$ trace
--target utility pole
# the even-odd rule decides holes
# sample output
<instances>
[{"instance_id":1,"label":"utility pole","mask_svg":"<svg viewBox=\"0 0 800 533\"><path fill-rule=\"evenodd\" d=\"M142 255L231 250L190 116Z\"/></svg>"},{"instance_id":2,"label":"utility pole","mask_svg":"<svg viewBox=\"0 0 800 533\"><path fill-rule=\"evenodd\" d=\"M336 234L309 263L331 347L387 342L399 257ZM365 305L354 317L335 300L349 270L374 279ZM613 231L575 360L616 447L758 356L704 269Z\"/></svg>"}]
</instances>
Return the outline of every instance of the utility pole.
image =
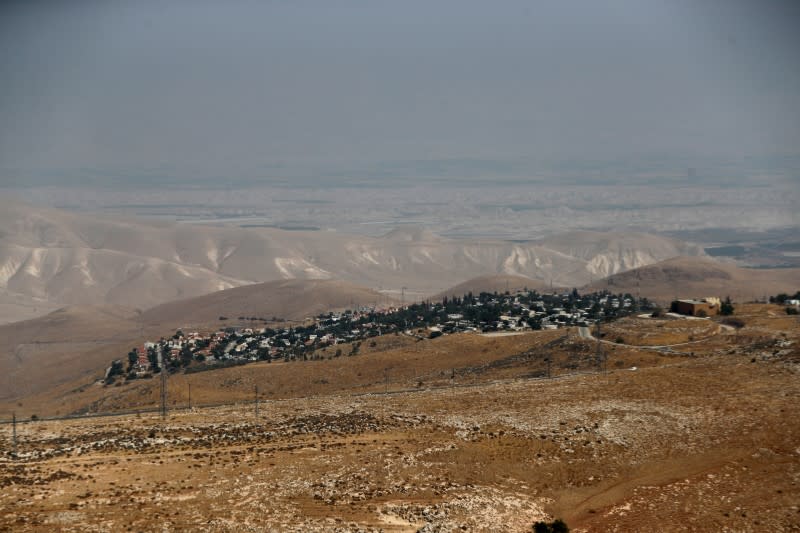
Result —
<instances>
[{"instance_id":1,"label":"utility pole","mask_svg":"<svg viewBox=\"0 0 800 533\"><path fill-rule=\"evenodd\" d=\"M602 347L601 336L601 325L602 319L598 319L597 324L597 335L596 358L596 363L599 371L604 369L604 356Z\"/></svg>"},{"instance_id":2,"label":"utility pole","mask_svg":"<svg viewBox=\"0 0 800 533\"><path fill-rule=\"evenodd\" d=\"M191 398L191 384L189 381L188 386L188 407L190 411L192 409Z\"/></svg>"},{"instance_id":3,"label":"utility pole","mask_svg":"<svg viewBox=\"0 0 800 533\"><path fill-rule=\"evenodd\" d=\"M401 288L401 307L405 308L405 290L408 288L404 286L402 287Z\"/></svg>"},{"instance_id":4,"label":"utility pole","mask_svg":"<svg viewBox=\"0 0 800 533\"><path fill-rule=\"evenodd\" d=\"M13 456L16 457L17 455L17 421L15 411L12 414L12 438Z\"/></svg>"},{"instance_id":5,"label":"utility pole","mask_svg":"<svg viewBox=\"0 0 800 533\"><path fill-rule=\"evenodd\" d=\"M545 358L546 368L546 374L548 379L552 378L551 377L551 357L549 356Z\"/></svg>"},{"instance_id":6,"label":"utility pole","mask_svg":"<svg viewBox=\"0 0 800 533\"><path fill-rule=\"evenodd\" d=\"M161 374L161 390L160 388L161 414L162 418L165 419L167 415L167 372L166 368L162 365Z\"/></svg>"},{"instance_id":7,"label":"utility pole","mask_svg":"<svg viewBox=\"0 0 800 533\"><path fill-rule=\"evenodd\" d=\"M254 388L255 402L255 417L258 418L259 416L259 402L258 391L258 387L256 384Z\"/></svg>"}]
</instances>

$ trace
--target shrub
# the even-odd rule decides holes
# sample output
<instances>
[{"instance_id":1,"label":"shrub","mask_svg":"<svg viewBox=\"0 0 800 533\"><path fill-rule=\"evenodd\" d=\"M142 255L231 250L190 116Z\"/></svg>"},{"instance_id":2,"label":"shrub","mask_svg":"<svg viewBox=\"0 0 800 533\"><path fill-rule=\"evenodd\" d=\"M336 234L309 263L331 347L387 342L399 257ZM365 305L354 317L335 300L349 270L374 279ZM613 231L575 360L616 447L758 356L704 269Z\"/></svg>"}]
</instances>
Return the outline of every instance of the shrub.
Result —
<instances>
[{"instance_id":1,"label":"shrub","mask_svg":"<svg viewBox=\"0 0 800 533\"><path fill-rule=\"evenodd\" d=\"M744 321L738 318L729 317L722 319L721 323L735 328L740 329L744 327L745 325Z\"/></svg>"},{"instance_id":2,"label":"shrub","mask_svg":"<svg viewBox=\"0 0 800 533\"><path fill-rule=\"evenodd\" d=\"M551 522L538 521L533 524L532 529L534 533L568 533L569 529L565 522L560 519L556 519Z\"/></svg>"},{"instance_id":3,"label":"shrub","mask_svg":"<svg viewBox=\"0 0 800 533\"><path fill-rule=\"evenodd\" d=\"M785 310L786 314L789 315L796 315L800 314L800 311L795 307L786 307Z\"/></svg>"}]
</instances>

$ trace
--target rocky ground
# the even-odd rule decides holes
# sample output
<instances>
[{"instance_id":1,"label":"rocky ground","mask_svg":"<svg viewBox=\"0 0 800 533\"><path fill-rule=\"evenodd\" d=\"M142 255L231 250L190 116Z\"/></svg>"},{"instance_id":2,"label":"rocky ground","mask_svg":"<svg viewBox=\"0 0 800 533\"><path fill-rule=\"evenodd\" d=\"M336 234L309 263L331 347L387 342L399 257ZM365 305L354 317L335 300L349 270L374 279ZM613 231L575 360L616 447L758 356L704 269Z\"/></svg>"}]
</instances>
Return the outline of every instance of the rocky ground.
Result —
<instances>
[{"instance_id":1,"label":"rocky ground","mask_svg":"<svg viewBox=\"0 0 800 533\"><path fill-rule=\"evenodd\" d=\"M575 531L800 531L800 383L796 323L764 314L748 328L687 347L686 355L663 355L663 364L634 369L610 364L608 372L564 374L550 380L541 377L497 379L445 388L367 395L334 394L260 403L258 417L252 404L171 412L165 420L154 414L19 424L17 456L11 453L11 426L0 426L0 531L504 531L529 531L533 521L561 517Z\"/></svg>"}]
</instances>

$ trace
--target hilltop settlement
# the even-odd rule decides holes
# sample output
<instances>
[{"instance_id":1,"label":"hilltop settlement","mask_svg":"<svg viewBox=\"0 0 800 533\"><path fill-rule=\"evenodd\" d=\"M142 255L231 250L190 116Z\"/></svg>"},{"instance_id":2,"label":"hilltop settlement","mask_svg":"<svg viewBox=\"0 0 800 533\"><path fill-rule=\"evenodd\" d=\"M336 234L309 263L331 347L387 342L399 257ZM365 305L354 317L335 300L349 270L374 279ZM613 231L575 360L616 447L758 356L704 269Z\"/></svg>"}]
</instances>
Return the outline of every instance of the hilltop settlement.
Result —
<instances>
[{"instance_id":1,"label":"hilltop settlement","mask_svg":"<svg viewBox=\"0 0 800 533\"><path fill-rule=\"evenodd\" d=\"M278 361L315 360L357 355L362 342L381 335L406 335L422 340L454 333L470 332L487 334L556 329L571 326L589 326L599 321L608 321L637 312L662 312L651 301L626 294L612 294L606 291L582 295L574 290L547 294L526 290L513 293L469 293L461 297L444 298L437 302L426 301L405 306L384 308L366 307L324 314L294 325L257 317L238 317L235 327L228 317L220 316L219 320L224 326L210 333L177 331L171 338L163 338L135 347L127 354L127 359L114 360L104 375L105 384L112 384L119 378L131 380L151 377L165 368L169 371L197 372L258 361ZM346 353L339 345L348 345Z\"/></svg>"}]
</instances>

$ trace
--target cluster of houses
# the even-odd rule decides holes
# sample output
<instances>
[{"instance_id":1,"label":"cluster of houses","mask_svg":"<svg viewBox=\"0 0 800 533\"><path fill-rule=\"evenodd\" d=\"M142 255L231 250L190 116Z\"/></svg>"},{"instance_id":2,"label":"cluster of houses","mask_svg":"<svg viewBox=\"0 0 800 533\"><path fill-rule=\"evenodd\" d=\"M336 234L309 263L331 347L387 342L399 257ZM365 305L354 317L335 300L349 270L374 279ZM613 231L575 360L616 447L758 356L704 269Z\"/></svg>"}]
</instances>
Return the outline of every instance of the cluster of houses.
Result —
<instances>
[{"instance_id":1,"label":"cluster of houses","mask_svg":"<svg viewBox=\"0 0 800 533\"><path fill-rule=\"evenodd\" d=\"M492 332L555 329L576 325L589 325L599 319L609 319L652 307L646 299L638 300L630 295L614 295L604 292L581 295L574 290L562 293L540 294L535 291L521 291L514 294L483 293L476 295L468 294L461 298L446 298L438 302L425 302L385 309L365 308L324 314L293 326L255 328L242 325L207 333L178 331L170 338L145 343L129 352L127 374L130 378L150 375L164 367L171 368L191 367L193 371L255 361L276 361L311 360L357 354L362 341L388 334L407 335L423 339L461 332Z\"/></svg>"}]
</instances>

